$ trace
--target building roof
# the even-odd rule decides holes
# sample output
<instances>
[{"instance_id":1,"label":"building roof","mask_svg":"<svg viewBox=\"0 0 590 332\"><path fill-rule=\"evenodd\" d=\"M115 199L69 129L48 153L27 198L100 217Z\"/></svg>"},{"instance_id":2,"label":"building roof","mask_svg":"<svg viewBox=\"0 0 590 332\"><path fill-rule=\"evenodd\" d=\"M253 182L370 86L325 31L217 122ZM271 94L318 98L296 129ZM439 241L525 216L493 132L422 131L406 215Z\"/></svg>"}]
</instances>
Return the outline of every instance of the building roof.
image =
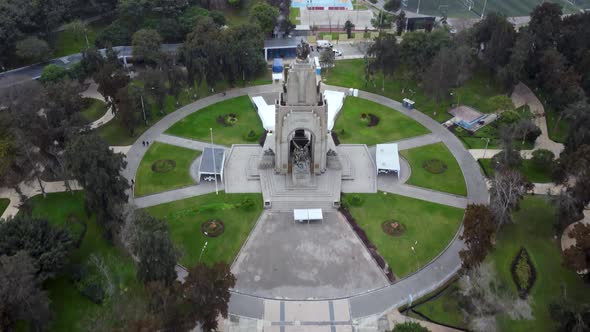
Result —
<instances>
[{"instance_id":1,"label":"building roof","mask_svg":"<svg viewBox=\"0 0 590 332\"><path fill-rule=\"evenodd\" d=\"M399 155L398 150L398 145L395 143L388 144L377 144L376 149L376 164L377 170L393 170L399 173L400 169Z\"/></svg>"},{"instance_id":2,"label":"building roof","mask_svg":"<svg viewBox=\"0 0 590 332\"><path fill-rule=\"evenodd\" d=\"M204 174L216 174L221 175L222 173L224 163L225 151L223 148L216 148L206 147L203 152L201 159L199 170L199 173ZM215 160L213 157L215 154Z\"/></svg>"},{"instance_id":3,"label":"building roof","mask_svg":"<svg viewBox=\"0 0 590 332\"><path fill-rule=\"evenodd\" d=\"M448 111L448 113L468 123L478 120L483 114L480 112L472 108L467 106L461 105Z\"/></svg>"},{"instance_id":4,"label":"building roof","mask_svg":"<svg viewBox=\"0 0 590 332\"><path fill-rule=\"evenodd\" d=\"M269 39L264 41L264 48L267 49L273 49L292 48L296 48L300 43L301 39L299 38L284 38L282 39Z\"/></svg>"}]
</instances>

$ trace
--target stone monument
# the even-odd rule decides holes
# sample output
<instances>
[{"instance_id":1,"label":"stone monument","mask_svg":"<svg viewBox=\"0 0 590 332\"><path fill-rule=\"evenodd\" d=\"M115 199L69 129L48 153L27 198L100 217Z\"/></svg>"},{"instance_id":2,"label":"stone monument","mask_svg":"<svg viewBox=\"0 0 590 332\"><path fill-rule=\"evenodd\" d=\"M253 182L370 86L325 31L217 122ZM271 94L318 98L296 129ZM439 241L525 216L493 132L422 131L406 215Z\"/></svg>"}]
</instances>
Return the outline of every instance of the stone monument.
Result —
<instances>
[{"instance_id":1,"label":"stone monument","mask_svg":"<svg viewBox=\"0 0 590 332\"><path fill-rule=\"evenodd\" d=\"M327 117L328 107L320 91L320 84L316 79L315 64L309 59L309 45L303 41L297 49L297 57L288 70L286 81L275 105L276 110L275 123L275 172L279 174L290 175L294 185L304 186L310 183L312 176L321 174L326 171L328 128Z\"/></svg>"}]
</instances>

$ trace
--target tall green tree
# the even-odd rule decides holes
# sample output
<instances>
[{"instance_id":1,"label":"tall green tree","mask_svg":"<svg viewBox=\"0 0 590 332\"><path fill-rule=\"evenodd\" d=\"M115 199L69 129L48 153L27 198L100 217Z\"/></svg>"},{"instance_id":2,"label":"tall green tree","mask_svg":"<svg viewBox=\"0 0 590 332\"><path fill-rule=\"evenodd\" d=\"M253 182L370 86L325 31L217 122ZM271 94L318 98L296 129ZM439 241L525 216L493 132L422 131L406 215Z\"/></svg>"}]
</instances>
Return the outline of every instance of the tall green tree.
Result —
<instances>
[{"instance_id":1,"label":"tall green tree","mask_svg":"<svg viewBox=\"0 0 590 332\"><path fill-rule=\"evenodd\" d=\"M389 34L384 34L375 39L375 41L368 50L368 55L373 57L372 65L376 70L380 70L383 74L382 81L382 91L384 91L384 82L386 77L391 78L394 74L399 65L399 49L395 35Z\"/></svg>"},{"instance_id":2,"label":"tall green tree","mask_svg":"<svg viewBox=\"0 0 590 332\"><path fill-rule=\"evenodd\" d=\"M399 0L387 0L385 3L383 8L388 11L393 12L397 12L401 7L401 1Z\"/></svg>"},{"instance_id":3,"label":"tall green tree","mask_svg":"<svg viewBox=\"0 0 590 332\"><path fill-rule=\"evenodd\" d=\"M175 266L180 255L178 251L174 246L170 238L168 224L164 221L156 219L146 213L138 212L135 217L134 221L136 230L136 234L132 244L134 253L138 260L138 278L145 283L160 281L168 285L175 281L177 277Z\"/></svg>"},{"instance_id":4,"label":"tall green tree","mask_svg":"<svg viewBox=\"0 0 590 332\"><path fill-rule=\"evenodd\" d=\"M217 318L220 314L223 318L227 318L230 295L229 289L235 286L236 279L230 270L230 266L225 263L217 263L211 266L200 263L193 268L191 268L183 286L184 290L184 296L190 308L190 314L189 319L199 322L203 330L207 332L217 330Z\"/></svg>"},{"instance_id":5,"label":"tall green tree","mask_svg":"<svg viewBox=\"0 0 590 332\"><path fill-rule=\"evenodd\" d=\"M508 64L510 59L511 51L516 39L517 34L513 25L509 22L505 16L492 12L485 17L485 19L477 23L474 27L475 42L477 43L476 47L481 45L483 49L481 52L483 62L493 70L499 70Z\"/></svg>"},{"instance_id":6,"label":"tall green tree","mask_svg":"<svg viewBox=\"0 0 590 332\"><path fill-rule=\"evenodd\" d=\"M278 9L269 4L264 1L260 1L250 8L250 18L254 23L259 25L262 32L267 35L272 32L276 24L279 13Z\"/></svg>"},{"instance_id":7,"label":"tall green tree","mask_svg":"<svg viewBox=\"0 0 590 332\"><path fill-rule=\"evenodd\" d=\"M141 29L134 33L132 37L133 54L134 58L136 58L149 64L156 64L159 59L161 55L160 46L162 42L162 39L160 35L156 30L150 29Z\"/></svg>"},{"instance_id":8,"label":"tall green tree","mask_svg":"<svg viewBox=\"0 0 590 332\"><path fill-rule=\"evenodd\" d=\"M223 49L223 40L221 32L218 26L213 22L211 18L205 17L199 20L194 30L186 36L187 38L182 48L182 59L187 69L189 83L193 85L196 81L199 85L205 79L209 87L214 87L215 83L221 78L222 68L222 63L221 61Z\"/></svg>"},{"instance_id":9,"label":"tall green tree","mask_svg":"<svg viewBox=\"0 0 590 332\"><path fill-rule=\"evenodd\" d=\"M346 32L349 39L352 38L352 30L354 29L355 25L349 20L347 20L344 24L344 29Z\"/></svg>"},{"instance_id":10,"label":"tall green tree","mask_svg":"<svg viewBox=\"0 0 590 332\"><path fill-rule=\"evenodd\" d=\"M466 248L461 250L459 254L462 260L462 264L464 268L468 269L479 266L483 262L487 255L493 247L493 239L496 228L492 213L486 205L476 204L469 204L466 209L463 222L464 230L459 238L465 242Z\"/></svg>"},{"instance_id":11,"label":"tall green tree","mask_svg":"<svg viewBox=\"0 0 590 332\"><path fill-rule=\"evenodd\" d=\"M41 61L48 59L50 55L50 49L48 43L45 41L36 37L28 37L16 43L16 53L21 59L29 60L34 62Z\"/></svg>"},{"instance_id":12,"label":"tall green tree","mask_svg":"<svg viewBox=\"0 0 590 332\"><path fill-rule=\"evenodd\" d=\"M87 212L96 214L98 223L103 227L107 239L111 239L119 230L122 222L121 213L121 208L127 201L128 197L126 192L130 187L126 179L121 175L121 171L126 167L126 162L123 155L112 151L106 142L96 135L91 133L77 135L69 141L65 151L65 157L69 171L85 190L85 204Z\"/></svg>"},{"instance_id":13,"label":"tall green tree","mask_svg":"<svg viewBox=\"0 0 590 332\"><path fill-rule=\"evenodd\" d=\"M45 219L40 219L20 214L1 223L0 224L0 255L12 256L21 251L26 251L33 261L36 267L35 274L39 281L43 281L56 276L58 272L68 264L70 251L73 247L73 242L69 233L64 229L59 229L53 226Z\"/></svg>"},{"instance_id":14,"label":"tall green tree","mask_svg":"<svg viewBox=\"0 0 590 332\"><path fill-rule=\"evenodd\" d=\"M47 294L41 287L41 280L37 277L36 272L35 262L26 251L19 251L11 255L0 255L0 329L3 331L12 331L16 329L16 325L18 321L23 321L28 323L31 331L42 331L47 327L52 317L52 314L49 307L50 302Z\"/></svg>"},{"instance_id":15,"label":"tall green tree","mask_svg":"<svg viewBox=\"0 0 590 332\"><path fill-rule=\"evenodd\" d=\"M402 34L406 27L407 21L407 19L405 11L402 10L398 15L396 19L396 32L399 37Z\"/></svg>"}]
</instances>

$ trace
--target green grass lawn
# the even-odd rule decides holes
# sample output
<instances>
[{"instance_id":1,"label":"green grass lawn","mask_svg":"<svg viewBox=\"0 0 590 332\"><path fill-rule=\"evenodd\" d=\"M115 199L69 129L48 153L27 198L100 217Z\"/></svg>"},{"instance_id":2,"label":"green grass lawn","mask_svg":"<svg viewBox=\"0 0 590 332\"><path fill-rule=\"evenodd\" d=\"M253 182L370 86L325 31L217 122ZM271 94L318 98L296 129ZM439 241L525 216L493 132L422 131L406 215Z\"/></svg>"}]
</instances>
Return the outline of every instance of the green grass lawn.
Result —
<instances>
[{"instance_id":1,"label":"green grass lawn","mask_svg":"<svg viewBox=\"0 0 590 332\"><path fill-rule=\"evenodd\" d=\"M546 104L545 106L546 118L548 130L549 138L553 141L561 143L565 143L567 136L569 132L569 124L566 119L561 118L557 112L553 108L549 108Z\"/></svg>"},{"instance_id":2,"label":"green grass lawn","mask_svg":"<svg viewBox=\"0 0 590 332\"><path fill-rule=\"evenodd\" d=\"M6 198L0 198L0 214L1 216L9 205L10 204L10 200Z\"/></svg>"},{"instance_id":3,"label":"green grass lawn","mask_svg":"<svg viewBox=\"0 0 590 332\"><path fill-rule=\"evenodd\" d=\"M131 259L123 254L119 250L108 243L102 236L102 231L95 221L94 217L87 217L84 207L84 193L79 191L74 193L58 193L48 194L46 198L41 195L37 195L31 199L34 216L46 218L53 224L71 229L66 221L69 215L73 214L80 220L85 221L88 228L80 247L74 250L71 258L72 264L86 263L91 255L96 255L103 258L115 278L119 279L119 289L122 293L141 290L142 286L137 280L135 268ZM50 331L86 331L86 327L79 324L89 315L100 315L108 310L109 302L104 302L102 306L95 304L79 293L76 287L67 276L63 276L47 281L44 285L48 292L51 300L51 309L56 313Z\"/></svg>"},{"instance_id":4,"label":"green grass lawn","mask_svg":"<svg viewBox=\"0 0 590 332\"><path fill-rule=\"evenodd\" d=\"M211 105L192 114L186 117L175 124L166 131L167 134L179 136L202 141L210 141L210 128L213 128L214 140L216 144L228 145L242 143L250 143L255 142L264 131L262 124L258 115L248 96L241 96ZM232 113L237 115L237 121L233 125L227 126L219 123L218 117L226 118ZM247 139L247 136L250 131L254 131L256 135L253 139Z\"/></svg>"},{"instance_id":5,"label":"green grass lawn","mask_svg":"<svg viewBox=\"0 0 590 332\"><path fill-rule=\"evenodd\" d=\"M414 310L419 312L432 320L443 319L438 322L464 329L467 327L464 321L463 315L457 301L457 295L458 287L457 283L453 283L446 288L437 298L416 306L415 305ZM409 316L419 319L424 319L417 315L410 311Z\"/></svg>"},{"instance_id":6,"label":"green grass lawn","mask_svg":"<svg viewBox=\"0 0 590 332\"><path fill-rule=\"evenodd\" d=\"M463 196L467 196L467 192L463 175L457 162L451 153L443 143L436 143L416 148L400 151L401 155L408 161L411 167L411 175L407 183L413 185ZM448 167L445 171L439 174L430 173L422 166L424 162L433 159L437 159L443 162Z\"/></svg>"},{"instance_id":7,"label":"green grass lawn","mask_svg":"<svg viewBox=\"0 0 590 332\"><path fill-rule=\"evenodd\" d=\"M193 184L195 183L190 174L190 165L202 152L194 150L158 142L153 142L150 146L143 158L139 166L135 180L135 195L140 196L152 194L179 188ZM152 165L159 160L173 160L176 164L174 169L166 173L157 172L152 169Z\"/></svg>"},{"instance_id":8,"label":"green grass lawn","mask_svg":"<svg viewBox=\"0 0 590 332\"><path fill-rule=\"evenodd\" d=\"M429 131L419 123L397 111L374 102L359 98L349 97L345 99L344 105L338 116L333 130L338 134L338 137L342 143L359 143L371 145L388 142L421 135L429 133ZM364 120L360 117L362 113L369 114L373 114L379 117L380 120L377 126L368 127L369 122L368 117Z\"/></svg>"},{"instance_id":9,"label":"green grass lawn","mask_svg":"<svg viewBox=\"0 0 590 332\"><path fill-rule=\"evenodd\" d=\"M356 88L382 95L401 102L404 97L416 101L415 107L422 112L442 123L452 117L447 112L452 103L457 103L456 95L458 95L460 104L471 106L475 108L485 107L487 98L493 96L504 93L500 86L494 82L492 75L483 71L476 71L473 78L462 87L456 90L453 96L449 96L449 100L441 101L437 107L435 100L426 95L422 87L418 85L416 81L406 79L403 69L398 70L393 77L385 79L385 89L382 91L382 76L379 72L375 77L374 83L365 83L364 59L338 60L335 67L323 72L326 84Z\"/></svg>"},{"instance_id":10,"label":"green grass lawn","mask_svg":"<svg viewBox=\"0 0 590 332\"><path fill-rule=\"evenodd\" d=\"M429 262L445 248L454 236L458 229L463 217L463 210L456 208L388 193L380 192L376 194L351 194L344 196L345 201L349 207L350 211L369 238L372 243L376 245L379 252L385 259L397 277L403 277L417 270ZM406 230L403 235L396 237L390 236L383 232L381 226L382 222L394 219L405 225ZM361 206L353 206L350 202L351 197L359 195L362 200ZM410 249L415 246L415 253Z\"/></svg>"},{"instance_id":11,"label":"green grass lawn","mask_svg":"<svg viewBox=\"0 0 590 332\"><path fill-rule=\"evenodd\" d=\"M107 108L106 104L103 101L91 98L84 98L83 101L85 106L83 111L81 113L82 117L90 123L97 120L106 114Z\"/></svg>"},{"instance_id":12,"label":"green grass lawn","mask_svg":"<svg viewBox=\"0 0 590 332\"><path fill-rule=\"evenodd\" d=\"M171 236L174 242L183 253L180 263L187 267L191 267L197 264L202 253L201 261L210 264L217 262L224 262L231 264L252 229L262 210L262 196L258 194L226 194L220 191L219 195L212 193L151 207L146 209L152 216L169 221ZM225 230L220 236L213 238L203 235L200 228L201 224L212 219L219 219L224 222ZM239 205L247 198L251 199L254 203L254 207L250 210L245 209ZM202 251L206 242L208 246Z\"/></svg>"},{"instance_id":13,"label":"green grass lawn","mask_svg":"<svg viewBox=\"0 0 590 332\"><path fill-rule=\"evenodd\" d=\"M586 284L573 272L562 267L562 257L559 238L555 241L553 225L555 214L554 209L545 197L539 196L527 196L521 203L520 210L514 213L514 223L505 226L497 236L495 250L486 258L495 265L501 281L516 298L517 290L511 276L510 265L520 248L524 246L528 252L537 272L537 278L529 296L533 312L534 319L529 321L525 320L513 321L506 315L499 316L499 331L523 332L536 331L555 331L556 325L550 317L548 308L550 303L557 300L561 295L561 287L565 288L569 298L580 303L586 302L590 295L590 287ZM456 297L446 296L419 306L420 311L424 306L432 308L430 318L448 324L453 324L453 319L460 314ZM445 308L444 312L437 309Z\"/></svg>"},{"instance_id":14,"label":"green grass lawn","mask_svg":"<svg viewBox=\"0 0 590 332\"><path fill-rule=\"evenodd\" d=\"M78 36L66 30L56 32L53 57L60 57L69 55L79 53L87 47L85 36ZM88 42L91 47L93 47L98 33L108 26L108 22L104 20L100 20L93 23L88 26L87 31ZM121 45L112 45L115 46L123 46Z\"/></svg>"},{"instance_id":15,"label":"green grass lawn","mask_svg":"<svg viewBox=\"0 0 590 332\"><path fill-rule=\"evenodd\" d=\"M527 177L529 181L536 183L547 183L552 182L551 170L547 168L539 167L534 164L532 160L523 160L522 164L519 170ZM478 159L478 162L484 171L486 176L491 177L494 175L494 170L491 163L491 159Z\"/></svg>"},{"instance_id":16,"label":"green grass lawn","mask_svg":"<svg viewBox=\"0 0 590 332\"><path fill-rule=\"evenodd\" d=\"M296 25L300 24L300 18L299 20L300 14L300 8L296 8L293 7L289 8L289 19L291 22L292 23Z\"/></svg>"}]
</instances>

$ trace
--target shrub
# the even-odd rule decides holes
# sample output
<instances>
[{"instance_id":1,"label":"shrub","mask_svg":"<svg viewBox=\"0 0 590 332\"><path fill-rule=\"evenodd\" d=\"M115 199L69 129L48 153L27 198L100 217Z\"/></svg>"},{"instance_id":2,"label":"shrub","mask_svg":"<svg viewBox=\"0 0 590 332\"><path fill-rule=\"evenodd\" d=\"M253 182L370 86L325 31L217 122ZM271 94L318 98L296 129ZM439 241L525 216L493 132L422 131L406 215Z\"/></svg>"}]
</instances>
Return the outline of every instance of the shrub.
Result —
<instances>
[{"instance_id":1,"label":"shrub","mask_svg":"<svg viewBox=\"0 0 590 332\"><path fill-rule=\"evenodd\" d=\"M16 43L16 55L21 58L30 60L35 62L44 60L48 58L50 54L50 48L48 44L45 40L40 39L36 37L28 37Z\"/></svg>"},{"instance_id":2,"label":"shrub","mask_svg":"<svg viewBox=\"0 0 590 332\"><path fill-rule=\"evenodd\" d=\"M254 130L250 130L245 136L244 134L244 140L251 142L252 142L257 140L257 135L255 131Z\"/></svg>"},{"instance_id":3,"label":"shrub","mask_svg":"<svg viewBox=\"0 0 590 332\"><path fill-rule=\"evenodd\" d=\"M542 133L540 128L538 127L534 128L536 129L530 131L526 134L525 139L527 142L534 143L536 140L541 134Z\"/></svg>"},{"instance_id":4,"label":"shrub","mask_svg":"<svg viewBox=\"0 0 590 332\"><path fill-rule=\"evenodd\" d=\"M67 72L65 68L58 66L54 64L50 64L46 66L45 66L42 73L41 78L40 76L40 81L44 83L52 83L60 81L66 77L67 76Z\"/></svg>"},{"instance_id":5,"label":"shrub","mask_svg":"<svg viewBox=\"0 0 590 332\"><path fill-rule=\"evenodd\" d=\"M549 167L553 164L554 158L555 156L553 152L545 149L539 149L532 152L532 161L535 165L536 166L540 168L545 168Z\"/></svg>"},{"instance_id":6,"label":"shrub","mask_svg":"<svg viewBox=\"0 0 590 332\"><path fill-rule=\"evenodd\" d=\"M427 160L422 163L422 167L430 173L435 174L440 174L445 172L447 168L447 166L445 163L438 159L431 159Z\"/></svg>"},{"instance_id":7,"label":"shrub","mask_svg":"<svg viewBox=\"0 0 590 332\"><path fill-rule=\"evenodd\" d=\"M512 110L507 110L509 111L504 111L500 116L498 120L498 123L502 125L509 125L513 124L517 122L521 119L521 115L517 112Z\"/></svg>"},{"instance_id":8,"label":"shrub","mask_svg":"<svg viewBox=\"0 0 590 332\"><path fill-rule=\"evenodd\" d=\"M80 264L74 264L69 267L68 276L69 280L75 283L80 281L86 277L88 273L88 272L85 266Z\"/></svg>"},{"instance_id":9,"label":"shrub","mask_svg":"<svg viewBox=\"0 0 590 332\"><path fill-rule=\"evenodd\" d=\"M430 330L426 328L415 322L405 322L400 324L396 324L392 332L429 332Z\"/></svg>"},{"instance_id":10,"label":"shrub","mask_svg":"<svg viewBox=\"0 0 590 332\"><path fill-rule=\"evenodd\" d=\"M86 297L94 303L97 304L101 304L103 301L105 297L105 292L101 284L95 281L91 281L82 286L81 292L82 295Z\"/></svg>"},{"instance_id":11,"label":"shrub","mask_svg":"<svg viewBox=\"0 0 590 332\"><path fill-rule=\"evenodd\" d=\"M358 195L353 195L350 201L350 204L353 206L361 206L363 202L363 199Z\"/></svg>"},{"instance_id":12,"label":"shrub","mask_svg":"<svg viewBox=\"0 0 590 332\"><path fill-rule=\"evenodd\" d=\"M528 295L536 279L536 272L529 255L525 248L521 248L512 263L511 272L513 280L516 284L519 295L524 300Z\"/></svg>"},{"instance_id":13,"label":"shrub","mask_svg":"<svg viewBox=\"0 0 590 332\"><path fill-rule=\"evenodd\" d=\"M380 121L379 117L373 114L369 114L370 121L369 122L368 127L372 127L378 125L379 121Z\"/></svg>"},{"instance_id":14,"label":"shrub","mask_svg":"<svg viewBox=\"0 0 590 332\"><path fill-rule=\"evenodd\" d=\"M250 211L254 209L255 207L255 202L250 198L246 198L241 202L240 206L243 210Z\"/></svg>"}]
</instances>

